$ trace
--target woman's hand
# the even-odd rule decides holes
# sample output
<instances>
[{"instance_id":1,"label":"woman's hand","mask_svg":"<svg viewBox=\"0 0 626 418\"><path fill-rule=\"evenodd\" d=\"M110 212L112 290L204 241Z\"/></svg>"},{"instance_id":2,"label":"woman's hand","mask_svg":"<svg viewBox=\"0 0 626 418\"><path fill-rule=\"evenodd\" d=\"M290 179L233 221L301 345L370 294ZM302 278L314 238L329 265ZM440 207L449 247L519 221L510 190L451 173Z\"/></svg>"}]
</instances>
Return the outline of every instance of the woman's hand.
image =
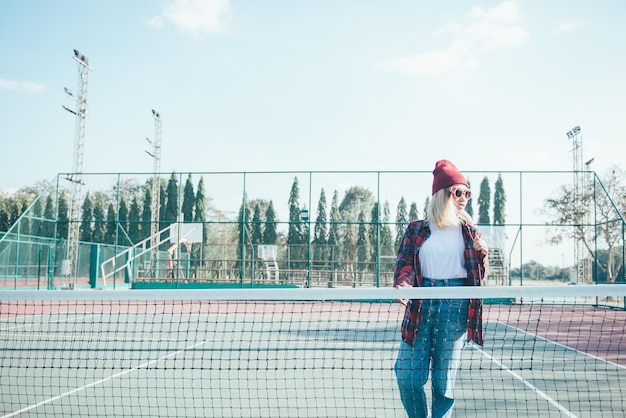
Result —
<instances>
[{"instance_id":1,"label":"woman's hand","mask_svg":"<svg viewBox=\"0 0 626 418\"><path fill-rule=\"evenodd\" d=\"M477 252L482 253L486 255L488 254L488 248L487 244L485 240L481 238L479 238L474 241L473 247Z\"/></svg>"},{"instance_id":2,"label":"woman's hand","mask_svg":"<svg viewBox=\"0 0 626 418\"><path fill-rule=\"evenodd\" d=\"M408 299L399 298L395 300L405 306L407 306L409 299ZM411 287L411 286L407 284L403 284L401 285L396 285L395 287L396 289L400 289L404 287Z\"/></svg>"}]
</instances>

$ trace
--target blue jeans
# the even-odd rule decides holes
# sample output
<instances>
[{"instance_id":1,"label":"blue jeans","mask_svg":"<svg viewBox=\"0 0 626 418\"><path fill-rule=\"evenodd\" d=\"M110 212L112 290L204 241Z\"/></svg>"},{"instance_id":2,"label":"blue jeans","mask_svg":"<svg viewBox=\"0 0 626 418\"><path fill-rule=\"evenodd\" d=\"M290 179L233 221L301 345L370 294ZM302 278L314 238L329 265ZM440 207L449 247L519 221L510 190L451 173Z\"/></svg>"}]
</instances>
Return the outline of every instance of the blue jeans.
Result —
<instances>
[{"instance_id":1,"label":"blue jeans","mask_svg":"<svg viewBox=\"0 0 626 418\"><path fill-rule=\"evenodd\" d=\"M469 301L465 299L424 299L422 308L423 319L418 329L418 334L414 345L412 346L403 341L400 347L397 360L394 366L402 402L410 418L425 417L430 416L426 394L424 388L431 370L432 374L432 418L451 417L454 401L453 392L456 376L467 337L467 318ZM423 286L463 286L463 279L433 280L423 278Z\"/></svg>"}]
</instances>

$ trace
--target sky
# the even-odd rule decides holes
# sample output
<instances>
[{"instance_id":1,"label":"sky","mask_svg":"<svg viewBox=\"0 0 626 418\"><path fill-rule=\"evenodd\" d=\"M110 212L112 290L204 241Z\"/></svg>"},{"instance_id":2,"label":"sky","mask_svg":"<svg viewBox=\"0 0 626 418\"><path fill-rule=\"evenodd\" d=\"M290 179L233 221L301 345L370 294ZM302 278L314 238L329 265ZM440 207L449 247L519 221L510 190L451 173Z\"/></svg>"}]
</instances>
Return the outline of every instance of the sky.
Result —
<instances>
[{"instance_id":1,"label":"sky","mask_svg":"<svg viewBox=\"0 0 626 418\"><path fill-rule=\"evenodd\" d=\"M625 113L626 75L626 2L619 0L569 0L399 1L342 0L292 1L214 0L94 1L0 0L0 137L3 158L0 167L0 191L11 191L73 170L74 118L61 106L75 107L63 89L77 90L78 71L73 49L87 56L90 65L83 165L84 173L152 172L153 163L145 137L154 138L153 108L162 115L162 172L197 172L371 170L378 171L431 170L438 159L450 159L463 170L573 170L572 142L565 133L580 125L584 160L594 158L592 169L600 173L613 165L623 166L626 147L621 121Z\"/></svg>"}]
</instances>

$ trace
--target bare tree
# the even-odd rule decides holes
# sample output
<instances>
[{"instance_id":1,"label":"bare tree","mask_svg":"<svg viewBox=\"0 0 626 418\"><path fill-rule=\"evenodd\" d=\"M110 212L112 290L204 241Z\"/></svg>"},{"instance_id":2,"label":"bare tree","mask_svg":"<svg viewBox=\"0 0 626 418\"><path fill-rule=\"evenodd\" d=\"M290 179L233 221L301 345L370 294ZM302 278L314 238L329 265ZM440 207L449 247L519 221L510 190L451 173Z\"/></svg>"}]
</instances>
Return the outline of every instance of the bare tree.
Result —
<instances>
[{"instance_id":1,"label":"bare tree","mask_svg":"<svg viewBox=\"0 0 626 418\"><path fill-rule=\"evenodd\" d=\"M626 208L626 181L624 177L624 171L616 166L612 166L601 179L590 174L585 184L584 193L577 199L572 185L564 185L549 198L545 202L545 212L551 219L548 230L548 240L555 244L561 243L564 239L572 239L583 243L593 263L605 274L609 282L614 282L618 276L622 267L623 261L621 254L624 244L624 219L622 214ZM608 258L598 257L601 251L607 251Z\"/></svg>"}]
</instances>

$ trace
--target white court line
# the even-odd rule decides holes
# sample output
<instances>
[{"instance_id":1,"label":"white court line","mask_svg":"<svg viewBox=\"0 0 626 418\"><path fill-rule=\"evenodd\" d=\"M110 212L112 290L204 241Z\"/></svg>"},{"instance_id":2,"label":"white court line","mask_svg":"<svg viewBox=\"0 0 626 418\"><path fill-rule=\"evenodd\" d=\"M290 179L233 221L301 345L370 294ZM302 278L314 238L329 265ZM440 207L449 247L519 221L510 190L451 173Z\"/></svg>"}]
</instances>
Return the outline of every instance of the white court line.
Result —
<instances>
[{"instance_id":1,"label":"white court line","mask_svg":"<svg viewBox=\"0 0 626 418\"><path fill-rule=\"evenodd\" d=\"M8 414L4 415L0 418L9 418L34 409L57 400L71 395L95 386L111 380L147 367L158 362L175 356L187 350L193 349L201 345L206 344L206 340L192 345L150 361L99 380L95 381L83 386L76 388L64 393L26 407Z\"/></svg>"},{"instance_id":2,"label":"white court line","mask_svg":"<svg viewBox=\"0 0 626 418\"><path fill-rule=\"evenodd\" d=\"M479 351L482 355L486 357L496 364L503 370L507 372L517 379L541 397L560 410L566 416L573 418L578 418L578 416L573 413L566 408L548 395L544 392L535 386L523 377L505 365L488 354L476 345L473 345L473 348Z\"/></svg>"}]
</instances>

